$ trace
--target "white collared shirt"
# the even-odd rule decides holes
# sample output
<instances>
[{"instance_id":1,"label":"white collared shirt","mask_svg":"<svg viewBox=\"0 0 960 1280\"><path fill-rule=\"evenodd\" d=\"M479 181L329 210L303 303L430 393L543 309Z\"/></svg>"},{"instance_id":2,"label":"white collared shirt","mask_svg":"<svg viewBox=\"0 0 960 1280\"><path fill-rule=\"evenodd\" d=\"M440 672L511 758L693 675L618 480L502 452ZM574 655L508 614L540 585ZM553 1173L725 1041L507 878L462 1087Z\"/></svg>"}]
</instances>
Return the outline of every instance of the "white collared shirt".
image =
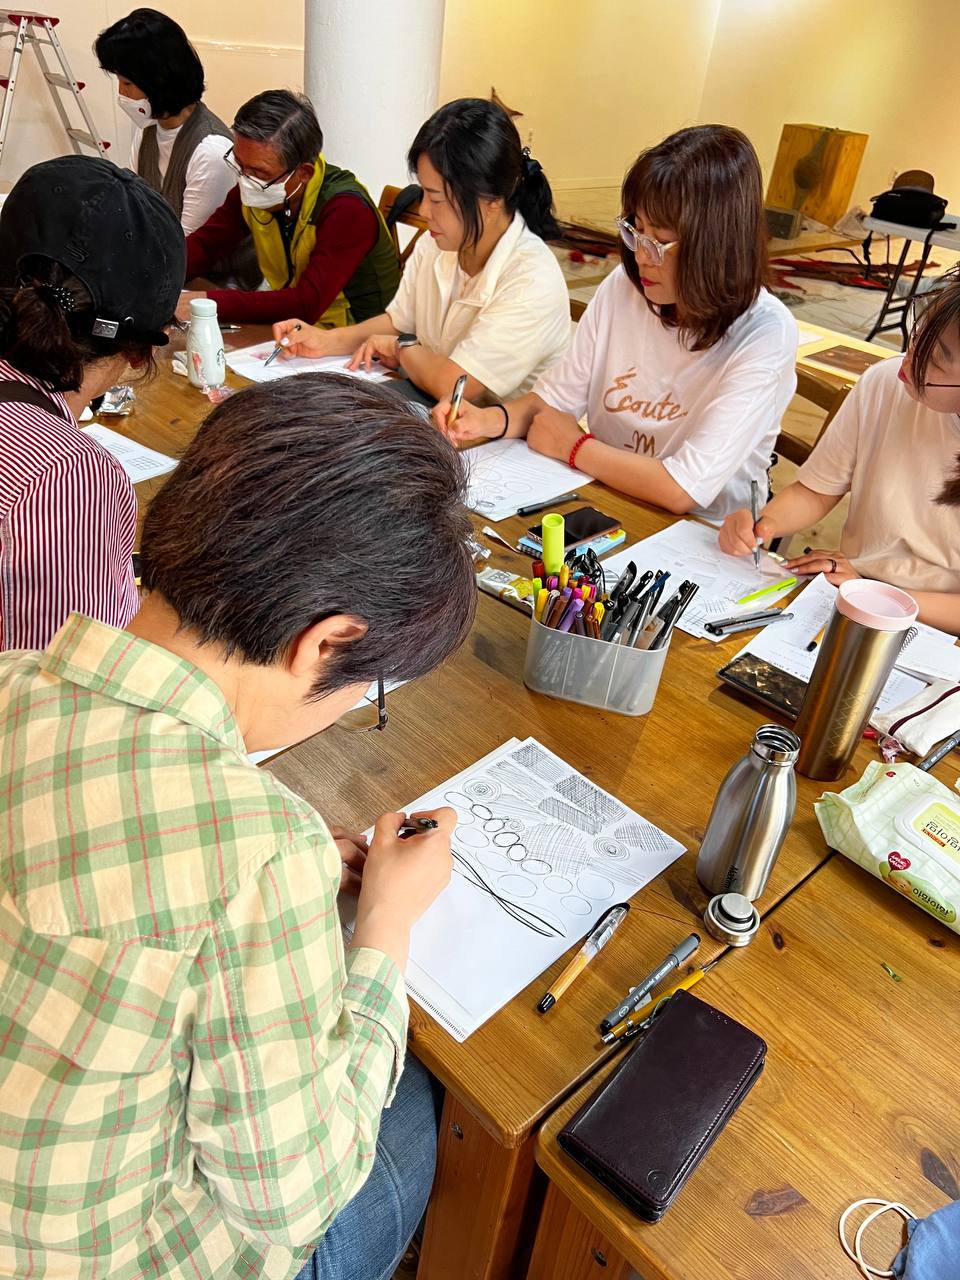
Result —
<instances>
[{"instance_id":1,"label":"white collared shirt","mask_svg":"<svg viewBox=\"0 0 960 1280\"><path fill-rule=\"evenodd\" d=\"M398 332L415 332L423 346L453 361L500 399L510 399L529 391L539 375L557 361L565 351L570 335L569 296L559 264L547 244L528 229L521 215L517 212L478 276L464 279L455 251L441 251L428 232L421 237L407 262L397 294L386 311Z\"/></svg>"}]
</instances>

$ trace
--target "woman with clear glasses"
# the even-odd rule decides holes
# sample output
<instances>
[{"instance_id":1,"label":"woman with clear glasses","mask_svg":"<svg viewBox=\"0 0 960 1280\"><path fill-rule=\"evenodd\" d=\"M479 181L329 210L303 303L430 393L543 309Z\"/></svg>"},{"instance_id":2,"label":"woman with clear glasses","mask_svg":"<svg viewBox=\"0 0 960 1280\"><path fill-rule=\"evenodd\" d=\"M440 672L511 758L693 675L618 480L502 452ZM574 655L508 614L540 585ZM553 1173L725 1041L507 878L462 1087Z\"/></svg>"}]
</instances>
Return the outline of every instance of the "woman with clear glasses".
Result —
<instances>
[{"instance_id":1,"label":"woman with clear glasses","mask_svg":"<svg viewBox=\"0 0 960 1280\"><path fill-rule=\"evenodd\" d=\"M433 418L455 443L502 435L525 437L532 450L564 461L621 491L678 514L691 512L716 522L749 502L751 480L764 484L781 417L795 389L796 325L784 306L763 288L766 238L759 163L749 139L735 129L710 124L681 130L639 156L624 180L620 229L622 262L601 285L580 322L568 353L536 383L532 392L508 404L481 409L464 404L452 428L448 423L449 402L438 404ZM586 414L588 432L578 424Z\"/></svg>"}]
</instances>

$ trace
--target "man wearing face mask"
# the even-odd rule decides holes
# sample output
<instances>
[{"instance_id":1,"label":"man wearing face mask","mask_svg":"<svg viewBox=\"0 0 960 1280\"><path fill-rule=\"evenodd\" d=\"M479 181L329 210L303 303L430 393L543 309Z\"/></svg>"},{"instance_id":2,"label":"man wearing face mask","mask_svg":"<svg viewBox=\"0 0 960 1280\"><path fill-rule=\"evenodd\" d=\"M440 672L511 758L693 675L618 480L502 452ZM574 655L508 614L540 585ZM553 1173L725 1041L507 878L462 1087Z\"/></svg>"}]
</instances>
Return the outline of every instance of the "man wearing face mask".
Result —
<instances>
[{"instance_id":1,"label":"man wearing face mask","mask_svg":"<svg viewBox=\"0 0 960 1280\"><path fill-rule=\"evenodd\" d=\"M182 292L177 317L188 320L190 300L202 296L215 300L221 320L242 323L271 323L295 314L325 327L356 323L384 311L399 284L399 266L391 236L371 196L352 173L328 163L322 153L323 134L308 98L283 90L270 90L256 96L240 108L233 123L235 143L224 159L238 174L238 184L208 221L187 238L187 282L206 275L211 265L251 237L268 289L253 291L230 289Z\"/></svg>"}]
</instances>

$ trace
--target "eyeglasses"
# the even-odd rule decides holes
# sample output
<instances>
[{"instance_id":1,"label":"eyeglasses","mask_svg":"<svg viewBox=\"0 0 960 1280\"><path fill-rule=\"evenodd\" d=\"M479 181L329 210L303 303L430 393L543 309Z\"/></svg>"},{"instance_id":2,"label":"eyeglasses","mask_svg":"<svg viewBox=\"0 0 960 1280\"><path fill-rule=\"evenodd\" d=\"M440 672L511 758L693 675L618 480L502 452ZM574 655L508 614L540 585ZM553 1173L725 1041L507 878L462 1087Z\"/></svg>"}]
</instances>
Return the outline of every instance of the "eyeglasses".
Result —
<instances>
[{"instance_id":1,"label":"eyeglasses","mask_svg":"<svg viewBox=\"0 0 960 1280\"><path fill-rule=\"evenodd\" d=\"M629 220L623 217L618 217L615 221L622 241L629 250L635 254L642 251L651 263L658 266L662 265L667 251L679 245L679 239L672 242L660 242L654 238L638 232Z\"/></svg>"},{"instance_id":2,"label":"eyeglasses","mask_svg":"<svg viewBox=\"0 0 960 1280\"><path fill-rule=\"evenodd\" d=\"M377 692L375 701L366 694L362 703L348 712L340 720L341 726L351 731L376 731L381 732L387 727L388 721L385 699L385 687L383 677L379 676L377 680Z\"/></svg>"},{"instance_id":3,"label":"eyeglasses","mask_svg":"<svg viewBox=\"0 0 960 1280\"><path fill-rule=\"evenodd\" d=\"M261 190L266 190L271 186L282 181L286 182L293 173L292 169L281 175L265 182L246 174L236 161L234 155L234 149L232 145L223 156L223 160L236 175L244 178Z\"/></svg>"}]
</instances>

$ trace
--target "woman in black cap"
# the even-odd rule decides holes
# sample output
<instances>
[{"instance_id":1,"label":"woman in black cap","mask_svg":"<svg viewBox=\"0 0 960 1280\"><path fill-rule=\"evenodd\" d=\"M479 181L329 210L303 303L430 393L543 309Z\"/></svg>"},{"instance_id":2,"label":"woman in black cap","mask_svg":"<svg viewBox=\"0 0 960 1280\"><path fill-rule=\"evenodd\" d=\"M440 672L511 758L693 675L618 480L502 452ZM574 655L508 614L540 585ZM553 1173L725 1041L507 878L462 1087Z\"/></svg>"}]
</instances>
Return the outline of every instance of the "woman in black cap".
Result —
<instances>
[{"instance_id":1,"label":"woman in black cap","mask_svg":"<svg viewBox=\"0 0 960 1280\"><path fill-rule=\"evenodd\" d=\"M141 370L150 366L153 348L163 344L185 274L183 231L168 204L135 175L99 158L69 156L35 165L20 178L0 210L0 648L44 648L72 610L123 627L139 606L131 561L136 525L136 501L132 484L118 462L76 424L85 406L120 379L128 365Z\"/></svg>"}]
</instances>

